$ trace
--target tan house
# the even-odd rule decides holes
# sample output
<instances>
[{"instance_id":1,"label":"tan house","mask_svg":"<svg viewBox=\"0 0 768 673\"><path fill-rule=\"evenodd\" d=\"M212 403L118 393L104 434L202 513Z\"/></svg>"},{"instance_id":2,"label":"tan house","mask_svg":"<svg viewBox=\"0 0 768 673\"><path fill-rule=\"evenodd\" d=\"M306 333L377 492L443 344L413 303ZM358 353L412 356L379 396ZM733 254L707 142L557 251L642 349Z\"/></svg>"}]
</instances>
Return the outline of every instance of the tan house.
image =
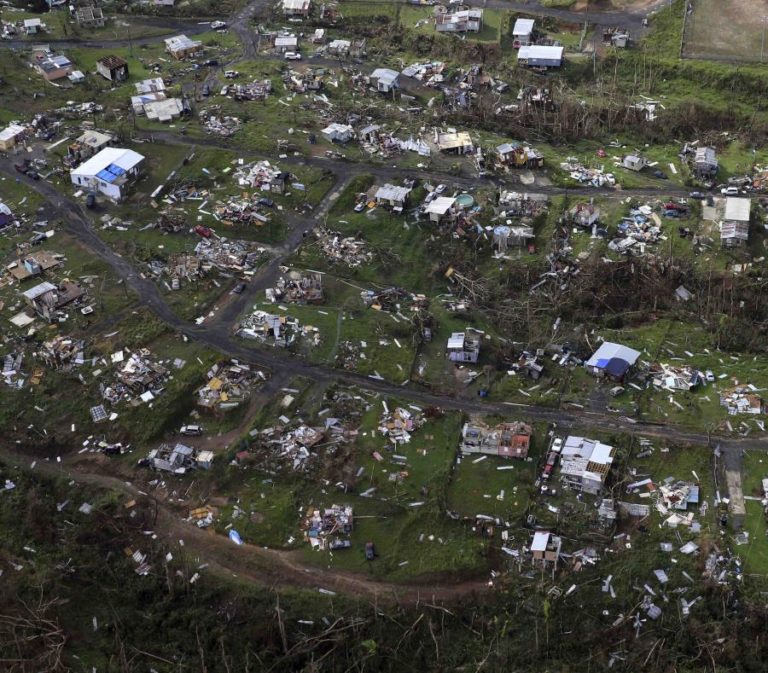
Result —
<instances>
[{"instance_id":1,"label":"tan house","mask_svg":"<svg viewBox=\"0 0 768 673\"><path fill-rule=\"evenodd\" d=\"M190 39L185 35L181 35L165 39L166 51L177 60L181 60L199 53L203 50L202 42Z\"/></svg>"}]
</instances>

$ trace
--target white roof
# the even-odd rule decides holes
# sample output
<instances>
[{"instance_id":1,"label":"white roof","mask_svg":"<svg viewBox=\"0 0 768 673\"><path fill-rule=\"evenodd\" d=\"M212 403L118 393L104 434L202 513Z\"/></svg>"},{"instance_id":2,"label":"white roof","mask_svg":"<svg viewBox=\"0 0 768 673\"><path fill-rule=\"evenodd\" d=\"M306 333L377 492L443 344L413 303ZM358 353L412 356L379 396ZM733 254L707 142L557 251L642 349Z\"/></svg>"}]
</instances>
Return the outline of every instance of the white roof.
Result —
<instances>
[{"instance_id":1,"label":"white roof","mask_svg":"<svg viewBox=\"0 0 768 673\"><path fill-rule=\"evenodd\" d=\"M129 171L142 161L144 157L133 150L118 148L105 148L88 160L73 170L71 174L80 176L89 177L95 176L100 172L112 165L116 166L124 171Z\"/></svg>"},{"instance_id":2,"label":"white roof","mask_svg":"<svg viewBox=\"0 0 768 673\"><path fill-rule=\"evenodd\" d=\"M153 92L160 92L165 90L165 85L163 80L161 77L142 80L144 81L135 83L135 87L138 94L141 94Z\"/></svg>"},{"instance_id":3,"label":"white roof","mask_svg":"<svg viewBox=\"0 0 768 673\"><path fill-rule=\"evenodd\" d=\"M374 198L385 200L402 201L407 197L411 190L405 187L386 184L378 188Z\"/></svg>"},{"instance_id":4,"label":"white roof","mask_svg":"<svg viewBox=\"0 0 768 673\"><path fill-rule=\"evenodd\" d=\"M542 552L546 550L547 544L551 533L544 531L538 531L534 533L533 540L530 547L531 551Z\"/></svg>"},{"instance_id":5,"label":"white roof","mask_svg":"<svg viewBox=\"0 0 768 673\"><path fill-rule=\"evenodd\" d=\"M724 220L735 221L748 222L750 218L751 199L747 198L741 198L727 197L726 200Z\"/></svg>"},{"instance_id":6,"label":"white roof","mask_svg":"<svg viewBox=\"0 0 768 673\"><path fill-rule=\"evenodd\" d=\"M24 22L24 26L27 27L32 27L41 26L42 24L41 19L37 18L33 18L35 19L25 19Z\"/></svg>"},{"instance_id":7,"label":"white roof","mask_svg":"<svg viewBox=\"0 0 768 673\"><path fill-rule=\"evenodd\" d=\"M535 20L533 19L524 19L520 18L516 20L513 30L513 36L529 35L533 31Z\"/></svg>"},{"instance_id":8,"label":"white roof","mask_svg":"<svg viewBox=\"0 0 768 673\"><path fill-rule=\"evenodd\" d=\"M158 119L161 121L169 121L175 116L179 116L183 111L183 104L180 98L171 98L163 100L153 101L144 103L144 111L148 119Z\"/></svg>"},{"instance_id":9,"label":"white roof","mask_svg":"<svg viewBox=\"0 0 768 673\"><path fill-rule=\"evenodd\" d=\"M527 59L562 60L562 57L564 48L560 46L527 45L529 46L521 46L518 53L519 59Z\"/></svg>"},{"instance_id":10,"label":"white roof","mask_svg":"<svg viewBox=\"0 0 768 673\"><path fill-rule=\"evenodd\" d=\"M183 49L194 48L202 45L202 43L198 41L192 40L185 35L184 34L165 39L166 48L171 51L174 51Z\"/></svg>"},{"instance_id":11,"label":"white roof","mask_svg":"<svg viewBox=\"0 0 768 673\"><path fill-rule=\"evenodd\" d=\"M465 334L462 332L455 332L457 333L452 333L448 341L447 348L450 349L462 349L464 346L465 338Z\"/></svg>"},{"instance_id":12,"label":"white roof","mask_svg":"<svg viewBox=\"0 0 768 673\"><path fill-rule=\"evenodd\" d=\"M391 84L395 82L399 77L399 73L393 70L385 68L376 68L371 74L371 78L375 79L386 84Z\"/></svg>"},{"instance_id":13,"label":"white roof","mask_svg":"<svg viewBox=\"0 0 768 673\"><path fill-rule=\"evenodd\" d=\"M354 130L352 126L335 122L333 122L321 131L324 134L332 134L336 133L345 134L352 134Z\"/></svg>"},{"instance_id":14,"label":"white roof","mask_svg":"<svg viewBox=\"0 0 768 673\"><path fill-rule=\"evenodd\" d=\"M283 0L282 5L284 9L298 10L302 10L309 7L309 0Z\"/></svg>"},{"instance_id":15,"label":"white roof","mask_svg":"<svg viewBox=\"0 0 768 673\"><path fill-rule=\"evenodd\" d=\"M56 290L56 286L49 282L43 282L22 293L24 297L30 300L33 300L46 293L50 291Z\"/></svg>"},{"instance_id":16,"label":"white roof","mask_svg":"<svg viewBox=\"0 0 768 673\"><path fill-rule=\"evenodd\" d=\"M109 143L112 139L111 135L92 130L88 130L76 139L78 143L87 145L93 147Z\"/></svg>"},{"instance_id":17,"label":"white roof","mask_svg":"<svg viewBox=\"0 0 768 673\"><path fill-rule=\"evenodd\" d=\"M11 124L0 132L0 141L4 141L9 140L17 136L22 134L26 131L25 127L15 124Z\"/></svg>"},{"instance_id":18,"label":"white roof","mask_svg":"<svg viewBox=\"0 0 768 673\"><path fill-rule=\"evenodd\" d=\"M604 368L607 362L611 360L618 359L626 361L630 366L634 364L640 356L640 352L622 345L604 341L587 362L587 366L593 367Z\"/></svg>"},{"instance_id":19,"label":"white roof","mask_svg":"<svg viewBox=\"0 0 768 673\"><path fill-rule=\"evenodd\" d=\"M447 213L453 206L456 200L455 198L449 197L444 197L440 196L428 204L425 212L443 215Z\"/></svg>"},{"instance_id":20,"label":"white roof","mask_svg":"<svg viewBox=\"0 0 768 673\"><path fill-rule=\"evenodd\" d=\"M293 35L288 36L279 36L275 38L275 46L277 47L296 46L298 43L298 38Z\"/></svg>"}]
</instances>

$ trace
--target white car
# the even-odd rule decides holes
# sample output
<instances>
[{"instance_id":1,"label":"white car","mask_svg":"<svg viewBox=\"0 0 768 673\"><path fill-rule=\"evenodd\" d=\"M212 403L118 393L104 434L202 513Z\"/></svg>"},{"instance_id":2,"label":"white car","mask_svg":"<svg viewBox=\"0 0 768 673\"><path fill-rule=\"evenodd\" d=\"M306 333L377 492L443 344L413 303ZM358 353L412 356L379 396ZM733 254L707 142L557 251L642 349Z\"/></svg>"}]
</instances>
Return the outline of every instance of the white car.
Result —
<instances>
[{"instance_id":1,"label":"white car","mask_svg":"<svg viewBox=\"0 0 768 673\"><path fill-rule=\"evenodd\" d=\"M710 370L706 370L705 375L705 377L706 381L710 383L715 382L715 378L714 373Z\"/></svg>"},{"instance_id":2,"label":"white car","mask_svg":"<svg viewBox=\"0 0 768 673\"><path fill-rule=\"evenodd\" d=\"M302 58L301 54L297 52L289 51L287 52L286 52L284 56L285 60L301 60Z\"/></svg>"},{"instance_id":3,"label":"white car","mask_svg":"<svg viewBox=\"0 0 768 673\"><path fill-rule=\"evenodd\" d=\"M552 444L551 450L554 452L559 454L562 450L563 443L563 439L559 437L555 438Z\"/></svg>"},{"instance_id":4,"label":"white car","mask_svg":"<svg viewBox=\"0 0 768 673\"><path fill-rule=\"evenodd\" d=\"M442 194L445 190L447 185L443 184L439 184L435 189L435 193L438 194Z\"/></svg>"},{"instance_id":5,"label":"white car","mask_svg":"<svg viewBox=\"0 0 768 673\"><path fill-rule=\"evenodd\" d=\"M187 436L201 436L203 433L203 428L198 425L184 425L180 430L180 434Z\"/></svg>"}]
</instances>

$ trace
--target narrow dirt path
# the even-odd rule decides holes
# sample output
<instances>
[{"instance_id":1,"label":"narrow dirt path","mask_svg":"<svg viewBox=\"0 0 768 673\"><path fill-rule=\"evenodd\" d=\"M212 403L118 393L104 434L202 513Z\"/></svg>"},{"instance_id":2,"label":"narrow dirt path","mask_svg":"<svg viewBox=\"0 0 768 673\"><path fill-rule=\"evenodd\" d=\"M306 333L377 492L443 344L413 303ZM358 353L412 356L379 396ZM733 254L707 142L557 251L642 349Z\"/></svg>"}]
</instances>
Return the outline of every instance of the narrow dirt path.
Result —
<instances>
[{"instance_id":1,"label":"narrow dirt path","mask_svg":"<svg viewBox=\"0 0 768 673\"><path fill-rule=\"evenodd\" d=\"M357 596L381 602L411 603L420 602L455 602L469 595L488 591L487 583L482 581L465 581L440 585L432 582L397 583L381 581L356 573L307 565L301 562L301 552L278 550L247 544L240 546L233 544L229 539L181 520L175 512L161 500L153 498L157 505L157 516L153 532L172 549L179 548L181 539L185 551L200 558L201 562L207 563L206 572L214 572L223 577L237 577L268 587L323 589L342 594ZM5 448L0 448L0 462L31 473L56 478L63 478L119 493L131 498L145 498L141 484L124 481L108 475L82 471L65 458L62 463L38 460L32 469L30 457Z\"/></svg>"}]
</instances>

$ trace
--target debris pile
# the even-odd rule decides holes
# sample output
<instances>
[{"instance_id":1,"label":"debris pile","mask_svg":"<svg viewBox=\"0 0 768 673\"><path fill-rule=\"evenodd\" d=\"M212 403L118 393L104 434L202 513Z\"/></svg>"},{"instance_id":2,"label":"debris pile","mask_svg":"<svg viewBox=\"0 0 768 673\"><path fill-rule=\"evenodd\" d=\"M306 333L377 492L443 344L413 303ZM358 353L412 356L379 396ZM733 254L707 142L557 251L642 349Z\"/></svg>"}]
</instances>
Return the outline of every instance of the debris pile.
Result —
<instances>
[{"instance_id":1,"label":"debris pile","mask_svg":"<svg viewBox=\"0 0 768 673\"><path fill-rule=\"evenodd\" d=\"M11 388L20 389L24 386L25 380L24 375L21 370L24 354L22 351L5 355L2 361L2 375L4 383Z\"/></svg>"},{"instance_id":2,"label":"debris pile","mask_svg":"<svg viewBox=\"0 0 768 673\"><path fill-rule=\"evenodd\" d=\"M264 191L270 191L278 193L283 193L292 177L290 173L283 171L276 167L266 160L262 160L250 164L246 164L238 167L234 173L234 179L240 187L248 187L258 189Z\"/></svg>"},{"instance_id":3,"label":"debris pile","mask_svg":"<svg viewBox=\"0 0 768 673\"><path fill-rule=\"evenodd\" d=\"M212 460L212 452L206 451L197 452L191 447L179 443L172 446L167 444L163 444L157 448L150 451L146 459L139 462L144 466L148 466L160 471L169 472L179 475L183 475L188 471L204 466L203 462Z\"/></svg>"},{"instance_id":4,"label":"debris pile","mask_svg":"<svg viewBox=\"0 0 768 673\"><path fill-rule=\"evenodd\" d=\"M720 396L720 404L727 409L729 415L746 414L760 414L764 413L764 403L761 397L756 393L757 389L752 384L738 385L723 392Z\"/></svg>"},{"instance_id":5,"label":"debris pile","mask_svg":"<svg viewBox=\"0 0 768 673\"><path fill-rule=\"evenodd\" d=\"M283 302L305 304L319 304L323 302L322 276L318 273L310 273L306 275L294 270L279 278L275 287L265 289L267 301L272 303Z\"/></svg>"},{"instance_id":6,"label":"debris pile","mask_svg":"<svg viewBox=\"0 0 768 673\"><path fill-rule=\"evenodd\" d=\"M78 366L84 364L84 341L58 335L52 339L43 343L37 355L49 368L66 371Z\"/></svg>"},{"instance_id":7,"label":"debris pile","mask_svg":"<svg viewBox=\"0 0 768 673\"><path fill-rule=\"evenodd\" d=\"M656 243L662 236L661 221L657 214L652 212L651 206L643 205L630 211L629 217L624 217L617 226L619 236L609 242L609 249L624 254L644 253L645 245Z\"/></svg>"},{"instance_id":8,"label":"debris pile","mask_svg":"<svg viewBox=\"0 0 768 673\"><path fill-rule=\"evenodd\" d=\"M231 136L241 129L243 124L239 118L232 116L226 116L220 117L212 110L201 110L199 115L201 123L208 134L213 134L225 137Z\"/></svg>"},{"instance_id":9,"label":"debris pile","mask_svg":"<svg viewBox=\"0 0 768 673\"><path fill-rule=\"evenodd\" d=\"M583 184L595 187L612 186L616 184L615 176L611 173L605 173L604 168L587 168L576 158L570 157L565 162L560 163L560 168L570 174L571 179Z\"/></svg>"},{"instance_id":10,"label":"debris pile","mask_svg":"<svg viewBox=\"0 0 768 673\"><path fill-rule=\"evenodd\" d=\"M241 273L252 270L264 259L265 251L255 242L243 240L232 240L224 238L214 237L201 239L195 248L195 254L200 261L202 270L207 271L214 269L224 272L236 271Z\"/></svg>"},{"instance_id":11,"label":"debris pile","mask_svg":"<svg viewBox=\"0 0 768 673\"><path fill-rule=\"evenodd\" d=\"M653 385L658 388L671 391L689 391L703 382L703 378L702 373L690 366L673 366L662 363L655 363L650 366L649 373L651 375Z\"/></svg>"},{"instance_id":12,"label":"debris pile","mask_svg":"<svg viewBox=\"0 0 768 673\"><path fill-rule=\"evenodd\" d=\"M352 545L349 537L353 528L353 508L350 506L333 504L330 508L318 509L308 508L301 526L304 531L305 540L310 544L313 549L322 550L334 550L348 548Z\"/></svg>"},{"instance_id":13,"label":"debris pile","mask_svg":"<svg viewBox=\"0 0 768 673\"><path fill-rule=\"evenodd\" d=\"M372 251L368 250L365 242L353 237L343 237L337 232L321 228L317 228L316 233L320 247L325 256L332 262L342 263L351 268L355 268L370 263L373 257Z\"/></svg>"},{"instance_id":14,"label":"debris pile","mask_svg":"<svg viewBox=\"0 0 768 673\"><path fill-rule=\"evenodd\" d=\"M317 455L311 451L325 439L326 434L323 428L309 426L302 423L296 427L288 429L282 425L263 429L254 435L254 443L250 449L250 454L258 461L271 466L288 464L295 471L307 471L312 458ZM287 422L287 418L283 415L280 421Z\"/></svg>"},{"instance_id":15,"label":"debris pile","mask_svg":"<svg viewBox=\"0 0 768 673\"><path fill-rule=\"evenodd\" d=\"M361 298L365 305L375 310L391 312L402 316L402 310L405 309L417 310L428 307L429 300L425 295L410 293L401 288L393 286L382 290L365 290L361 291Z\"/></svg>"},{"instance_id":16,"label":"debris pile","mask_svg":"<svg viewBox=\"0 0 768 673\"><path fill-rule=\"evenodd\" d=\"M244 101L265 100L272 90L272 83L268 78L263 80L256 80L247 84L236 84L230 87L230 91L233 95L234 101Z\"/></svg>"},{"instance_id":17,"label":"debris pile","mask_svg":"<svg viewBox=\"0 0 768 673\"><path fill-rule=\"evenodd\" d=\"M288 347L294 344L299 336L303 336L313 346L320 344L320 335L319 328L307 325L302 327L297 319L289 316L272 314L257 309L240 323L237 329L237 335L246 338L254 339L273 346Z\"/></svg>"},{"instance_id":18,"label":"debris pile","mask_svg":"<svg viewBox=\"0 0 768 673\"><path fill-rule=\"evenodd\" d=\"M379 422L378 430L383 435L396 447L399 444L409 443L411 439L412 433L422 427L426 421L425 417L420 408L412 405L409 406L410 411L401 407L396 407L394 410L390 411L386 402L382 401L384 410Z\"/></svg>"},{"instance_id":19,"label":"debris pile","mask_svg":"<svg viewBox=\"0 0 768 673\"><path fill-rule=\"evenodd\" d=\"M215 363L206 374L207 383L197 391L197 405L205 409L221 411L225 411L235 408L250 397L250 389L256 378L265 379L264 374L260 371L254 372L249 366L234 359L228 362Z\"/></svg>"},{"instance_id":20,"label":"debris pile","mask_svg":"<svg viewBox=\"0 0 768 673\"><path fill-rule=\"evenodd\" d=\"M149 350L145 349L129 354L126 361L127 349L117 351L111 355L111 361L119 366L115 374L115 381L109 385L100 384L100 388L103 398L113 405L125 400L135 405L142 403L150 402L164 390L164 384L169 374L168 369L156 361L154 356Z\"/></svg>"}]
</instances>

